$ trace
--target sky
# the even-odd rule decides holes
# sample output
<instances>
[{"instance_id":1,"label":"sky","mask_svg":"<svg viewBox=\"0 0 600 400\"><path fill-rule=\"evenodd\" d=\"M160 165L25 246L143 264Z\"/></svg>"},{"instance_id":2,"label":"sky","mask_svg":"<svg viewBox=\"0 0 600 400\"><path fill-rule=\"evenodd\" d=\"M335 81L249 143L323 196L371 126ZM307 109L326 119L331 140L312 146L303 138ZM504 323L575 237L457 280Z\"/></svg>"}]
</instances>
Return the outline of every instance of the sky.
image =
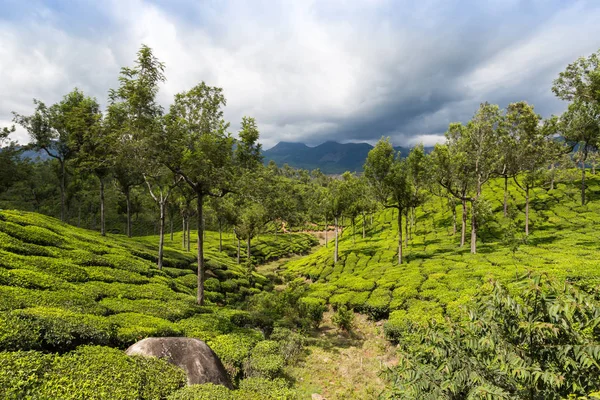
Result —
<instances>
[{"instance_id":1,"label":"sky","mask_svg":"<svg viewBox=\"0 0 600 400\"><path fill-rule=\"evenodd\" d=\"M100 0L0 0L0 127L11 124L13 111L26 115L33 112L33 97L53 105L76 86L105 106L109 89L117 87L120 67L131 66L142 43L149 46L166 66L167 81L160 87L159 102L167 109L175 94L190 89L201 81L223 88L227 101L225 116L235 134L244 115L256 118L264 149L282 141L303 142L312 146L326 141L374 143L383 136L390 136L395 145L410 146L421 142L427 146L442 140L449 122L468 122L482 101L504 106L523 99L535 106L536 111L544 117L562 112L567 106L550 92L554 78L571 62L600 49L600 0L425 0L418 1L367 0L232 0ZM28 134L20 128L14 137L22 143L28 142Z\"/></svg>"}]
</instances>

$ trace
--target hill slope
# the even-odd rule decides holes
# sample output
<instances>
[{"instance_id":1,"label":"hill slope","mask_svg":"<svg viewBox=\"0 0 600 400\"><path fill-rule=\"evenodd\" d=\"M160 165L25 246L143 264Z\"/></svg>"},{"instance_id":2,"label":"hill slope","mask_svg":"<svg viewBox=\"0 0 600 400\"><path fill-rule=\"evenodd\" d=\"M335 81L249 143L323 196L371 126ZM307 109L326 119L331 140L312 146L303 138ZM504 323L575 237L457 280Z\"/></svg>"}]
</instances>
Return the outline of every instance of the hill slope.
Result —
<instances>
[{"instance_id":1,"label":"hill slope","mask_svg":"<svg viewBox=\"0 0 600 400\"><path fill-rule=\"evenodd\" d=\"M218 234L207 232L207 306L195 305L196 278L194 253L176 250L180 241L168 243L165 253L165 268L158 270L155 264L156 237L132 239L117 235L101 236L97 233L73 227L39 214L13 211L0 211L0 392L9 393L8 398L20 398L26 393L35 393L44 398L114 398L107 394L84 391L116 390L118 398L163 398L182 384L179 372L163 365L130 365L133 361L108 347L124 348L147 336L181 336L196 337L206 341L221 358L232 378L238 378L243 364L256 344L266 338L247 312L221 306L240 303L249 295L272 287L272 283L262 275L255 273L249 274L244 266L237 265L233 256L236 252L231 235L225 235L224 253L217 251ZM317 242L311 235L289 234L273 236L265 235L254 242L253 252L259 260L267 261L294 253L305 253ZM101 379L104 369L118 371L120 367L134 371L116 386L111 379ZM150 389L161 382L149 382L148 374L157 375L154 379L164 380L164 389L157 394ZM24 375L12 375L8 372L18 368ZM68 388L78 387L81 382L86 387L74 391ZM15 352L19 350L36 350L36 352ZM71 363L82 368L68 368ZM95 348L88 345L110 346Z\"/></svg>"},{"instance_id":2,"label":"hill slope","mask_svg":"<svg viewBox=\"0 0 600 400\"><path fill-rule=\"evenodd\" d=\"M600 178L590 175L588 180L590 200L584 207L579 202L578 182L562 183L555 190L535 189L531 204L531 234L514 256L502 242L505 223L502 216L503 184L495 180L483 191L493 210L491 221L481 229L477 255L470 254L468 245L459 249L459 234L451 236L452 214L439 198L431 197L423 208L417 209L417 224L405 254L407 262L397 266L397 235L396 220L391 209L377 215L374 224L367 226L367 237L363 240L358 233L355 244L351 235L352 229L345 229L340 244L340 261L334 265L332 243L309 256L286 264L287 273L293 276L301 275L312 280L312 296L323 299L334 305L344 304L377 318L391 318L386 326L390 337L406 323L423 322L433 319L441 320L446 315L457 316L460 310L489 279L498 279L509 284L519 275L529 271L548 274L559 279L572 281L589 290L597 290L600 286L600 269L597 261L600 257L600 233L597 228L600 218ZM510 207L518 209L517 223L521 232L524 221L524 196L513 184L510 188ZM460 221L460 207L456 208Z\"/></svg>"}]
</instances>

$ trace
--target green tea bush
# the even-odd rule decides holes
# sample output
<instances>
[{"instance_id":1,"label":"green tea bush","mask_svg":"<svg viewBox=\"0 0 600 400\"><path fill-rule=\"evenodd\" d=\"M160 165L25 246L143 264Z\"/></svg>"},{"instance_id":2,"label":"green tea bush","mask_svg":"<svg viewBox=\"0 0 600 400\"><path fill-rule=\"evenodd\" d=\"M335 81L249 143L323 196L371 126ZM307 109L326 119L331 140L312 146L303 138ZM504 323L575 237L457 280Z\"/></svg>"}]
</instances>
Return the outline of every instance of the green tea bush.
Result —
<instances>
[{"instance_id":1,"label":"green tea bush","mask_svg":"<svg viewBox=\"0 0 600 400\"><path fill-rule=\"evenodd\" d=\"M280 376L282 374L285 361L283 356L280 353L280 347L278 342L270 340L265 340L259 342L252 350L249 358L245 360L243 367L244 377L260 377L270 379Z\"/></svg>"},{"instance_id":2,"label":"green tea bush","mask_svg":"<svg viewBox=\"0 0 600 400\"><path fill-rule=\"evenodd\" d=\"M181 389L175 392L168 397L167 400L237 400L233 393L236 393L221 385L217 385L210 383L198 385L192 385Z\"/></svg>"},{"instance_id":3,"label":"green tea bush","mask_svg":"<svg viewBox=\"0 0 600 400\"><path fill-rule=\"evenodd\" d=\"M80 348L73 352L56 359L50 372L45 376L38 393L40 398L65 399L157 399L164 398L171 393L185 385L186 377L183 370L163 360L152 358L130 357L118 350L105 347L90 346Z\"/></svg>"},{"instance_id":4,"label":"green tea bush","mask_svg":"<svg viewBox=\"0 0 600 400\"><path fill-rule=\"evenodd\" d=\"M147 337L155 337L182 336L181 330L173 323L164 319L143 314L130 312L112 315L106 318L115 328L114 339L119 347L126 347L134 343Z\"/></svg>"},{"instance_id":5,"label":"green tea bush","mask_svg":"<svg viewBox=\"0 0 600 400\"><path fill-rule=\"evenodd\" d=\"M106 318L94 315L82 314L55 308L37 307L8 312L3 316L4 322L0 327L0 349L6 350L27 349L39 349L55 351L66 351L83 344L109 344L113 333L113 328Z\"/></svg>"},{"instance_id":6,"label":"green tea bush","mask_svg":"<svg viewBox=\"0 0 600 400\"><path fill-rule=\"evenodd\" d=\"M125 313L129 312L143 314L173 321L192 316L196 310L196 304L192 299L188 300L173 300L167 301L147 299L133 300L121 298L104 298L98 303L112 313Z\"/></svg>"},{"instance_id":7,"label":"green tea bush","mask_svg":"<svg viewBox=\"0 0 600 400\"><path fill-rule=\"evenodd\" d=\"M39 272L25 269L19 269L7 270L0 267L0 284L8 286L14 286L33 289L51 290L69 289L69 284L63 280L43 272Z\"/></svg>"},{"instance_id":8,"label":"green tea bush","mask_svg":"<svg viewBox=\"0 0 600 400\"><path fill-rule=\"evenodd\" d=\"M39 387L43 380L46 373L50 370L56 356L36 351L18 351L16 352L0 352L0 393L2 393L4 399L10 400L14 399L37 398L39 391Z\"/></svg>"},{"instance_id":9,"label":"green tea bush","mask_svg":"<svg viewBox=\"0 0 600 400\"><path fill-rule=\"evenodd\" d=\"M115 282L134 284L140 284L149 283L150 281L148 277L135 272L108 267L90 266L88 267L84 267L90 281L98 281L110 283Z\"/></svg>"},{"instance_id":10,"label":"green tea bush","mask_svg":"<svg viewBox=\"0 0 600 400\"><path fill-rule=\"evenodd\" d=\"M246 329L227 334L217 336L207 341L208 344L211 348L219 357L233 381L238 377L242 370L243 363L250 354L253 347L260 341L264 339L263 335L256 331L250 329Z\"/></svg>"},{"instance_id":11,"label":"green tea bush","mask_svg":"<svg viewBox=\"0 0 600 400\"><path fill-rule=\"evenodd\" d=\"M332 321L337 328L347 332L351 332L353 328L354 322L354 314L352 310L345 307L347 306L340 306L332 317Z\"/></svg>"},{"instance_id":12,"label":"green tea bush","mask_svg":"<svg viewBox=\"0 0 600 400\"><path fill-rule=\"evenodd\" d=\"M320 324L323 318L323 315L326 309L325 301L324 300L312 297L303 297L298 299L298 303L300 318L307 320L312 327L316 329Z\"/></svg>"}]
</instances>

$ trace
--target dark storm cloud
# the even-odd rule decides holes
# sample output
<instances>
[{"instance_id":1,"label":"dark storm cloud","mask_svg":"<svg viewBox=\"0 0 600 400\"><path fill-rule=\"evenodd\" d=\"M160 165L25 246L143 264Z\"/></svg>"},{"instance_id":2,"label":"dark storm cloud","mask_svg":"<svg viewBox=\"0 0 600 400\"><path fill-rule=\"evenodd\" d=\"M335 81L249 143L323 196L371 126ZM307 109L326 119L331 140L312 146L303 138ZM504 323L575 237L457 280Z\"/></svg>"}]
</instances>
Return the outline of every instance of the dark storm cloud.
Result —
<instances>
[{"instance_id":1,"label":"dark storm cloud","mask_svg":"<svg viewBox=\"0 0 600 400\"><path fill-rule=\"evenodd\" d=\"M202 80L223 87L228 100L226 115L235 131L243 115L255 116L266 148L282 140L317 144L326 140L375 142L380 136L390 136L399 146L422 141L429 145L439 139L450 121L468 121L483 100L505 107L509 102L526 100L535 105L538 112L545 116L562 111L565 105L555 99L550 90L554 78L570 61L597 50L600 31L600 4L594 1L450 1L339 0L291 2L283 1L247 1L207 2L148 0L93 2L20 2L7 0L0 21L0 125L10 122L10 111L30 112L32 96L53 103L76 85L105 103L107 90L116 85L119 67L131 64L141 43L149 45L167 66L167 80L158 98L166 108L175 93L188 89Z\"/></svg>"}]
</instances>

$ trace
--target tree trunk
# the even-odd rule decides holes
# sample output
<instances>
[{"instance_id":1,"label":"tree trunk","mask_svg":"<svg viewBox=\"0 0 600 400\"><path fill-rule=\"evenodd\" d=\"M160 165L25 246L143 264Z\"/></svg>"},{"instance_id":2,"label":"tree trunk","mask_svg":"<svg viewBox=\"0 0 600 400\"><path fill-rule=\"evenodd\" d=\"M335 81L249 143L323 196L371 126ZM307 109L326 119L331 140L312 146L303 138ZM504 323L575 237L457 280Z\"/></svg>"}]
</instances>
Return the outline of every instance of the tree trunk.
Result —
<instances>
[{"instance_id":1,"label":"tree trunk","mask_svg":"<svg viewBox=\"0 0 600 400\"><path fill-rule=\"evenodd\" d=\"M353 235L352 233L353 240L353 244L357 243L355 241L355 221L353 218L352 223Z\"/></svg>"},{"instance_id":2,"label":"tree trunk","mask_svg":"<svg viewBox=\"0 0 600 400\"><path fill-rule=\"evenodd\" d=\"M130 194L130 190L129 188L125 191L126 201L126 211L127 215L126 217L127 221L126 232L128 237L130 238L132 237L131 226L131 203Z\"/></svg>"},{"instance_id":3,"label":"tree trunk","mask_svg":"<svg viewBox=\"0 0 600 400\"><path fill-rule=\"evenodd\" d=\"M222 252L222 224L220 220L219 221L219 252Z\"/></svg>"},{"instance_id":4,"label":"tree trunk","mask_svg":"<svg viewBox=\"0 0 600 400\"><path fill-rule=\"evenodd\" d=\"M174 234L173 219L172 215L169 216L170 224L170 240L173 241L174 241Z\"/></svg>"},{"instance_id":5,"label":"tree trunk","mask_svg":"<svg viewBox=\"0 0 600 400\"><path fill-rule=\"evenodd\" d=\"M334 257L334 264L337 263L338 259L338 218L336 217L334 218L335 230L335 238Z\"/></svg>"},{"instance_id":6,"label":"tree trunk","mask_svg":"<svg viewBox=\"0 0 600 400\"><path fill-rule=\"evenodd\" d=\"M251 260L251 239L250 234L247 239L247 259L249 263Z\"/></svg>"},{"instance_id":7,"label":"tree trunk","mask_svg":"<svg viewBox=\"0 0 600 400\"><path fill-rule=\"evenodd\" d=\"M190 215L188 215L187 218L187 224L186 222L187 230L187 252L190 252L191 250L191 229L190 224L191 220L190 219Z\"/></svg>"},{"instance_id":8,"label":"tree trunk","mask_svg":"<svg viewBox=\"0 0 600 400\"><path fill-rule=\"evenodd\" d=\"M474 202L473 200L471 203L471 252L472 254L476 254L476 241L477 237L476 228L477 230L476 221L476 216Z\"/></svg>"},{"instance_id":9,"label":"tree trunk","mask_svg":"<svg viewBox=\"0 0 600 400\"><path fill-rule=\"evenodd\" d=\"M237 264L240 264L240 240L238 236L237 241Z\"/></svg>"},{"instance_id":10,"label":"tree trunk","mask_svg":"<svg viewBox=\"0 0 600 400\"><path fill-rule=\"evenodd\" d=\"M505 175L504 178L504 217L507 217L507 209L508 191L508 176Z\"/></svg>"},{"instance_id":11,"label":"tree trunk","mask_svg":"<svg viewBox=\"0 0 600 400\"><path fill-rule=\"evenodd\" d=\"M163 265L163 257L164 239L165 217L165 201L160 201L159 205L160 209L159 230L159 239L158 260L157 265L159 270L161 270Z\"/></svg>"},{"instance_id":12,"label":"tree trunk","mask_svg":"<svg viewBox=\"0 0 600 400\"><path fill-rule=\"evenodd\" d=\"M370 224L372 227L373 223L373 214L370 214Z\"/></svg>"},{"instance_id":13,"label":"tree trunk","mask_svg":"<svg viewBox=\"0 0 600 400\"><path fill-rule=\"evenodd\" d=\"M61 176L60 188L61 204L60 217L63 222L65 221L65 193L66 189L65 188L66 186L65 182L66 178L65 167L65 162L64 160L60 160Z\"/></svg>"},{"instance_id":14,"label":"tree trunk","mask_svg":"<svg viewBox=\"0 0 600 400\"><path fill-rule=\"evenodd\" d=\"M464 247L465 243L466 230L467 212L467 207L466 200L462 198L462 219L461 234L461 238L460 247Z\"/></svg>"},{"instance_id":15,"label":"tree trunk","mask_svg":"<svg viewBox=\"0 0 600 400\"><path fill-rule=\"evenodd\" d=\"M198 225L197 246L198 246L197 253L198 272L197 281L197 303L202 306L204 302L204 278L205 268L203 254L203 248L204 240L203 233L203 195L199 193L197 199L197 221Z\"/></svg>"},{"instance_id":16,"label":"tree trunk","mask_svg":"<svg viewBox=\"0 0 600 400\"><path fill-rule=\"evenodd\" d=\"M582 160L581 165L582 174L581 189L581 201L582 205L585 205L585 160Z\"/></svg>"},{"instance_id":17,"label":"tree trunk","mask_svg":"<svg viewBox=\"0 0 600 400\"><path fill-rule=\"evenodd\" d=\"M398 265L402 264L402 210L399 209L398 212L398 217L397 217L399 237L398 242Z\"/></svg>"},{"instance_id":18,"label":"tree trunk","mask_svg":"<svg viewBox=\"0 0 600 400\"><path fill-rule=\"evenodd\" d=\"M182 247L185 251L186 247L186 221L185 214L182 218Z\"/></svg>"},{"instance_id":19,"label":"tree trunk","mask_svg":"<svg viewBox=\"0 0 600 400\"><path fill-rule=\"evenodd\" d=\"M327 217L325 217L325 246L328 247L328 224Z\"/></svg>"},{"instance_id":20,"label":"tree trunk","mask_svg":"<svg viewBox=\"0 0 600 400\"><path fill-rule=\"evenodd\" d=\"M405 212L405 244L408 249L409 235L409 209L407 208Z\"/></svg>"},{"instance_id":21,"label":"tree trunk","mask_svg":"<svg viewBox=\"0 0 600 400\"><path fill-rule=\"evenodd\" d=\"M453 203L452 211L453 215L453 231L452 236L456 235L457 221L457 217L456 206L454 202Z\"/></svg>"},{"instance_id":22,"label":"tree trunk","mask_svg":"<svg viewBox=\"0 0 600 400\"><path fill-rule=\"evenodd\" d=\"M104 236L106 235L105 225L105 221L104 198L104 183L103 179L100 178L100 203L101 231L101 235Z\"/></svg>"},{"instance_id":23,"label":"tree trunk","mask_svg":"<svg viewBox=\"0 0 600 400\"><path fill-rule=\"evenodd\" d=\"M366 213L362 212L362 218L363 222L362 227L362 238L364 239L366 236L365 228L366 220L365 214Z\"/></svg>"},{"instance_id":24,"label":"tree trunk","mask_svg":"<svg viewBox=\"0 0 600 400\"><path fill-rule=\"evenodd\" d=\"M78 207L78 218L77 227L81 227L81 202L79 202Z\"/></svg>"},{"instance_id":25,"label":"tree trunk","mask_svg":"<svg viewBox=\"0 0 600 400\"><path fill-rule=\"evenodd\" d=\"M529 233L529 185L525 185L526 201L526 207L525 212L526 216L525 227L525 232L527 236Z\"/></svg>"},{"instance_id":26,"label":"tree trunk","mask_svg":"<svg viewBox=\"0 0 600 400\"><path fill-rule=\"evenodd\" d=\"M555 177L555 163L552 163L551 166L551 183L550 190L552 190L554 189Z\"/></svg>"}]
</instances>

